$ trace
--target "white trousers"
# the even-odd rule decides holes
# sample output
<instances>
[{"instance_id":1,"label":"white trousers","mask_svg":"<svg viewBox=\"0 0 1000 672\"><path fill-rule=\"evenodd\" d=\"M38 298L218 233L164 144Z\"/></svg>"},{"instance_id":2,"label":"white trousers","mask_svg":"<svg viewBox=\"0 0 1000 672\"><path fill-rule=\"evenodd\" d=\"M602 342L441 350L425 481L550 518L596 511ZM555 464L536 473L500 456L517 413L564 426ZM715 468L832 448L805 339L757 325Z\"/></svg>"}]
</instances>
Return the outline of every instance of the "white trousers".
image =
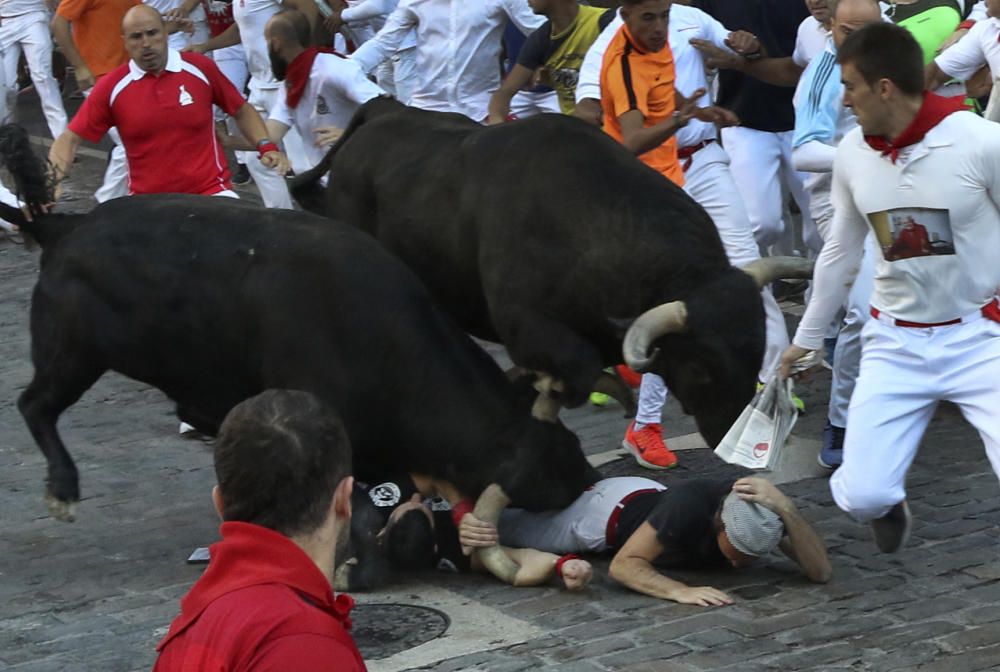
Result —
<instances>
[{"instance_id":1,"label":"white trousers","mask_svg":"<svg viewBox=\"0 0 1000 672\"><path fill-rule=\"evenodd\" d=\"M128 195L129 191L129 171L124 147L116 127L111 127L106 134L115 144L111 151L102 185L94 194L95 199L99 204L112 199ZM82 92L85 97L90 95L92 87Z\"/></svg>"},{"instance_id":2,"label":"white trousers","mask_svg":"<svg viewBox=\"0 0 1000 672\"><path fill-rule=\"evenodd\" d=\"M838 506L861 523L886 515L891 507L905 499L905 477L939 400L954 402L969 422L978 430L994 472L1000 474L1000 371L1000 324L976 314L961 324L930 328L898 327L884 322L884 317L869 320L862 331L863 349L860 374L850 403L842 466L831 476L831 492Z\"/></svg>"},{"instance_id":3,"label":"white trousers","mask_svg":"<svg viewBox=\"0 0 1000 672\"><path fill-rule=\"evenodd\" d=\"M722 129L722 142L731 159L731 170L744 202L755 238L761 249L767 250L781 240L785 232L783 186L793 197L802 213L803 239L809 248L817 251L822 244L810 217L809 201L803 185L805 175L793 168L791 156L793 132L767 132L738 126Z\"/></svg>"},{"instance_id":4,"label":"white trousers","mask_svg":"<svg viewBox=\"0 0 1000 672\"><path fill-rule=\"evenodd\" d=\"M718 230L730 263L739 268L761 257L739 190L730 169L730 160L725 150L717 143L711 143L691 156L691 164L685 172L685 191L706 210ZM789 343L787 328L782 311L767 287L761 294L765 313L765 327L766 337L765 354L759 376L761 380L767 380ZM654 374L644 374L640 388L636 421L642 425L661 422L662 407L666 400L667 392L662 378Z\"/></svg>"},{"instance_id":5,"label":"white trousers","mask_svg":"<svg viewBox=\"0 0 1000 672\"><path fill-rule=\"evenodd\" d=\"M516 548L530 548L557 554L588 552L601 552L607 549L606 536L607 526L612 513L620 502L628 495L639 490L653 489L661 491L667 488L653 480L640 477L614 477L600 480L565 509L538 513L515 509L505 509L501 515L498 526L501 545ZM619 544L624 543L625 539L617 539Z\"/></svg>"},{"instance_id":6,"label":"white trousers","mask_svg":"<svg viewBox=\"0 0 1000 672\"><path fill-rule=\"evenodd\" d=\"M276 208L293 209L292 201L285 178L262 164L256 152L244 152L243 157L250 174L258 188L265 206ZM254 87L251 82L251 93L248 101L260 114L265 121L281 89L261 89ZM286 135L286 149L289 136L296 134L293 128Z\"/></svg>"},{"instance_id":7,"label":"white trousers","mask_svg":"<svg viewBox=\"0 0 1000 672\"><path fill-rule=\"evenodd\" d=\"M5 19L0 24L0 51L3 57L5 95L11 122L16 109L18 62L23 49L32 81L38 94L46 121L53 138L58 137L67 127L67 117L58 85L52 73L52 60L53 44L49 29L49 17L47 11L41 10Z\"/></svg>"},{"instance_id":8,"label":"white trousers","mask_svg":"<svg viewBox=\"0 0 1000 672\"><path fill-rule=\"evenodd\" d=\"M246 86L249 79L249 72L242 44L236 44L211 52L211 55L216 64L227 79L242 93ZM234 120L226 115L219 107L214 106L214 117L217 122L225 121L227 129L230 135L239 133ZM235 155L238 163L245 164L245 156L248 152L236 151Z\"/></svg>"},{"instance_id":9,"label":"white trousers","mask_svg":"<svg viewBox=\"0 0 1000 672\"><path fill-rule=\"evenodd\" d=\"M847 427L849 405L859 373L862 354L862 332L864 325L870 320L870 303L874 285L875 262L876 256L879 252L874 236L871 232L866 240L865 249L858 273L844 307L844 316L837 334L837 341L834 356L828 417L831 424L841 428Z\"/></svg>"},{"instance_id":10,"label":"white trousers","mask_svg":"<svg viewBox=\"0 0 1000 672\"><path fill-rule=\"evenodd\" d=\"M510 113L520 119L544 113L561 113L557 95L554 91L540 92L519 91L511 100L510 107Z\"/></svg>"}]
</instances>

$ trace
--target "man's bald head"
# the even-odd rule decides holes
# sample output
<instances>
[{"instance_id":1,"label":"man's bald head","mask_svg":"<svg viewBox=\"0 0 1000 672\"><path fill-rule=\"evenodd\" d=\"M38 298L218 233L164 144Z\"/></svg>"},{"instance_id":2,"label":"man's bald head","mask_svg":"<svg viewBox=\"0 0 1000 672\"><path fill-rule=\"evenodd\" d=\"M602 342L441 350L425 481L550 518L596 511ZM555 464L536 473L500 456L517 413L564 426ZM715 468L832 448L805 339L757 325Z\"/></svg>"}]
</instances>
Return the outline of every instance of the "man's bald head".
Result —
<instances>
[{"instance_id":1,"label":"man's bald head","mask_svg":"<svg viewBox=\"0 0 1000 672\"><path fill-rule=\"evenodd\" d=\"M839 48L848 35L866 25L884 21L881 9L877 0L827 0L832 4L833 18L831 29L835 45Z\"/></svg>"},{"instance_id":2,"label":"man's bald head","mask_svg":"<svg viewBox=\"0 0 1000 672\"><path fill-rule=\"evenodd\" d=\"M149 21L153 21L165 29L165 25L162 17L159 11L148 5L144 4L140 4L133 7L127 11L122 20L122 35L126 35L135 24Z\"/></svg>"},{"instance_id":3,"label":"man's bald head","mask_svg":"<svg viewBox=\"0 0 1000 672\"><path fill-rule=\"evenodd\" d=\"M280 11L272 16L265 29L265 35L268 40L276 39L281 41L282 46L306 48L311 42L311 28L308 20L304 14L296 10L289 9Z\"/></svg>"},{"instance_id":4,"label":"man's bald head","mask_svg":"<svg viewBox=\"0 0 1000 672\"><path fill-rule=\"evenodd\" d=\"M126 13L122 21L122 34L126 48L130 57L142 70L155 74L162 72L166 64L168 51L166 28L162 17L157 10L149 6L141 4L133 7Z\"/></svg>"}]
</instances>

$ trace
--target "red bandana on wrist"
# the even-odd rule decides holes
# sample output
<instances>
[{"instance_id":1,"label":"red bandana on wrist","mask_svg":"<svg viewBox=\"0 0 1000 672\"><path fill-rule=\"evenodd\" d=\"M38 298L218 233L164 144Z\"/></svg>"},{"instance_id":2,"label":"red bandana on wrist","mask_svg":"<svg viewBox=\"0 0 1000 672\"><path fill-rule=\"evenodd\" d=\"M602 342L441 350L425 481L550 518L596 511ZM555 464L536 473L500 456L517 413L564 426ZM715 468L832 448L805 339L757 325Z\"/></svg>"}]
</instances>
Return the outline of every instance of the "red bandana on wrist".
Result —
<instances>
[{"instance_id":1,"label":"red bandana on wrist","mask_svg":"<svg viewBox=\"0 0 1000 672\"><path fill-rule=\"evenodd\" d=\"M285 81L287 90L286 102L289 107L294 109L300 101L307 85L314 60L319 53L328 53L333 54L341 58L346 58L333 49L322 47L309 47L290 62L287 68Z\"/></svg>"},{"instance_id":2,"label":"red bandana on wrist","mask_svg":"<svg viewBox=\"0 0 1000 672\"><path fill-rule=\"evenodd\" d=\"M963 96L951 97L943 97L931 92L925 92L923 102L916 116L907 128L896 138L888 141L884 136L864 135L866 142L874 149L881 152L881 156L889 156L894 164L901 149L920 142L926 134L946 117L955 112L963 111L968 109Z\"/></svg>"}]
</instances>

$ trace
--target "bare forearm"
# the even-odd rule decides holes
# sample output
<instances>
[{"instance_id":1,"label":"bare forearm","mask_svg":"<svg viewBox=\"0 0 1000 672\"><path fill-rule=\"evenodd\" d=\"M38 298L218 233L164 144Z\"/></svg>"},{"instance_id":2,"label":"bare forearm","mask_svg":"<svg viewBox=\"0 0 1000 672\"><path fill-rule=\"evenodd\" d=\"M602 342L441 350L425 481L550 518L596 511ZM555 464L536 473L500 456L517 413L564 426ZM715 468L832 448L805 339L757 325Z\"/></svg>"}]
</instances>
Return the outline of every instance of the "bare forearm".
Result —
<instances>
[{"instance_id":1,"label":"bare forearm","mask_svg":"<svg viewBox=\"0 0 1000 672\"><path fill-rule=\"evenodd\" d=\"M89 69L76 47L72 37L70 22L60 16L56 15L51 22L51 27L53 36L65 57L68 59L75 69Z\"/></svg>"},{"instance_id":2,"label":"bare forearm","mask_svg":"<svg viewBox=\"0 0 1000 672\"><path fill-rule=\"evenodd\" d=\"M785 87L793 87L797 84L803 69L794 62L790 56L781 58L766 58L755 61L743 59L741 70L743 73L769 84Z\"/></svg>"},{"instance_id":3,"label":"bare forearm","mask_svg":"<svg viewBox=\"0 0 1000 672\"><path fill-rule=\"evenodd\" d=\"M635 154L640 155L657 147L674 135L681 128L673 118L669 118L653 126L637 129L624 135L624 144L627 149Z\"/></svg>"},{"instance_id":4,"label":"bare forearm","mask_svg":"<svg viewBox=\"0 0 1000 672\"><path fill-rule=\"evenodd\" d=\"M947 76L933 60L925 67L925 88L932 92L951 78Z\"/></svg>"},{"instance_id":5,"label":"bare forearm","mask_svg":"<svg viewBox=\"0 0 1000 672\"><path fill-rule=\"evenodd\" d=\"M235 45L240 43L240 35L238 25L234 23L223 32L207 41L201 45L200 51L205 52L216 50Z\"/></svg>"},{"instance_id":6,"label":"bare forearm","mask_svg":"<svg viewBox=\"0 0 1000 672\"><path fill-rule=\"evenodd\" d=\"M267 129L264 122L255 108L246 102L237 112L233 118L237 126L242 134L250 144L256 147L259 142L269 137Z\"/></svg>"},{"instance_id":7,"label":"bare forearm","mask_svg":"<svg viewBox=\"0 0 1000 672\"><path fill-rule=\"evenodd\" d=\"M640 558L620 558L616 556L610 565L609 574L612 578L634 591L661 599L675 600L678 591L688 588L686 584L672 579L662 574L650 563Z\"/></svg>"},{"instance_id":8,"label":"bare forearm","mask_svg":"<svg viewBox=\"0 0 1000 672\"><path fill-rule=\"evenodd\" d=\"M519 587L540 585L551 579L555 574L555 566L559 556L534 549L517 549L505 547L500 547L519 567L513 585Z\"/></svg>"},{"instance_id":9,"label":"bare forearm","mask_svg":"<svg viewBox=\"0 0 1000 672\"><path fill-rule=\"evenodd\" d=\"M822 583L828 582L832 575L832 569L824 543L809 524L798 511L794 505L789 502L779 513L783 521L792 553L790 554L806 576L813 582Z\"/></svg>"}]
</instances>

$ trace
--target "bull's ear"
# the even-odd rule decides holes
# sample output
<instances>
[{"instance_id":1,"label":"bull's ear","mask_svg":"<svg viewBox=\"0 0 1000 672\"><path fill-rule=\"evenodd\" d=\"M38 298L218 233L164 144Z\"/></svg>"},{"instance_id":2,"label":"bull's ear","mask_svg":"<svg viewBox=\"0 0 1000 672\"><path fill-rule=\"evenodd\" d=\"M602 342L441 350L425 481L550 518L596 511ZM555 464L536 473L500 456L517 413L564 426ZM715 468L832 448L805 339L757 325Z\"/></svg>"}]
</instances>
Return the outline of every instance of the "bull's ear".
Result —
<instances>
[{"instance_id":1,"label":"bull's ear","mask_svg":"<svg viewBox=\"0 0 1000 672\"><path fill-rule=\"evenodd\" d=\"M623 339L628 330L638 317L620 318L609 317L607 319L608 323L614 331L616 338Z\"/></svg>"}]
</instances>

